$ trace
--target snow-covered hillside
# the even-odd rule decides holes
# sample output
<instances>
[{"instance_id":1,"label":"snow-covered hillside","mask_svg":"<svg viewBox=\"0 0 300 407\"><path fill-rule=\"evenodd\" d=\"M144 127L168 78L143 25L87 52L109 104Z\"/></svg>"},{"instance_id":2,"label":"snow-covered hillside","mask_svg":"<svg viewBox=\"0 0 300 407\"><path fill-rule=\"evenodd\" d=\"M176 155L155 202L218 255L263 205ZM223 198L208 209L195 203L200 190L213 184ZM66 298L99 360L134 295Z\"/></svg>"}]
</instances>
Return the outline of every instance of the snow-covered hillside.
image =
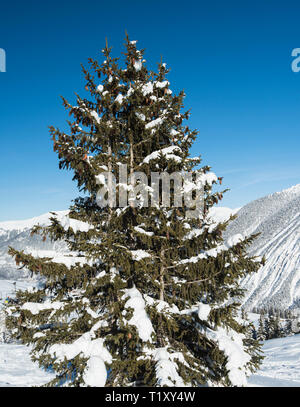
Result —
<instances>
[{"instance_id":1,"label":"snow-covered hillside","mask_svg":"<svg viewBox=\"0 0 300 407\"><path fill-rule=\"evenodd\" d=\"M210 209L209 214L210 216L216 223L223 222L229 219L231 215L233 215L237 213L238 212L240 208L234 209L233 209L226 207L221 207L215 206Z\"/></svg>"},{"instance_id":2,"label":"snow-covered hillside","mask_svg":"<svg viewBox=\"0 0 300 407\"><path fill-rule=\"evenodd\" d=\"M295 335L293 336L284 338L272 339L264 342L263 349L265 358L259 371L258 371L248 379L248 387L300 387L300 335Z\"/></svg>"},{"instance_id":3,"label":"snow-covered hillside","mask_svg":"<svg viewBox=\"0 0 300 407\"><path fill-rule=\"evenodd\" d=\"M246 308L250 309L255 306L272 306L285 309L289 307L296 307L300 305L300 184L289 189L275 193L249 203L238 211L238 217L229 225L225 237L239 233L245 236L254 233L261 233L249 250L252 255L265 255L267 261L265 266L261 268L259 272L246 278L242 283L243 287L247 289L245 302Z\"/></svg>"},{"instance_id":4,"label":"snow-covered hillside","mask_svg":"<svg viewBox=\"0 0 300 407\"><path fill-rule=\"evenodd\" d=\"M19 344L0 344L0 387L26 387L41 386L53 379L54 375L39 368L38 364L31 361L30 354L30 348Z\"/></svg>"},{"instance_id":5,"label":"snow-covered hillside","mask_svg":"<svg viewBox=\"0 0 300 407\"><path fill-rule=\"evenodd\" d=\"M44 243L38 235L30 236L30 230L33 226L38 224L43 225L49 224L49 218L52 214L48 213L41 216L26 220L16 221L0 222L0 279L18 279L26 276L26 271L18 271L14 261L7 253L8 247L10 246L19 250L24 250L29 253L35 252L42 250L47 257L48 251L58 253L66 249L61 242L51 242L47 239ZM62 211L57 213L58 220L64 218L69 211Z\"/></svg>"}]
</instances>

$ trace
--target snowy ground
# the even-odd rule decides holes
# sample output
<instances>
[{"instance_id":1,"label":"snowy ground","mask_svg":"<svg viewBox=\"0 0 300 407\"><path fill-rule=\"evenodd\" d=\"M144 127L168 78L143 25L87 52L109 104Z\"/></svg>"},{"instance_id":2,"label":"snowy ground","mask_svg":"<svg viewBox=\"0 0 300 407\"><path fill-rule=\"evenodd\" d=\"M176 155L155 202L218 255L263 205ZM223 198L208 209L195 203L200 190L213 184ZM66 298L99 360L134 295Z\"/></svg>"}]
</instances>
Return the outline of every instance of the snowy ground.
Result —
<instances>
[{"instance_id":1,"label":"snowy ground","mask_svg":"<svg viewBox=\"0 0 300 407\"><path fill-rule=\"evenodd\" d=\"M260 370L249 378L248 382L250 387L300 387L300 334L289 337L269 340L264 343L263 349L265 357L263 364Z\"/></svg>"},{"instance_id":2,"label":"snowy ground","mask_svg":"<svg viewBox=\"0 0 300 407\"><path fill-rule=\"evenodd\" d=\"M6 344L0 344L0 387L27 387L40 386L50 381L54 377L52 374L44 372L44 371L37 366L39 365L32 362L29 355L30 349L24 345Z\"/></svg>"},{"instance_id":3,"label":"snowy ground","mask_svg":"<svg viewBox=\"0 0 300 407\"><path fill-rule=\"evenodd\" d=\"M300 335L296 335L291 337L266 341L264 345L265 358L261 370L248 379L249 387L300 387ZM40 386L50 381L53 375L42 370L30 360L29 348L22 345L4 344L0 344L0 387L8 387L12 386L23 387Z\"/></svg>"}]
</instances>

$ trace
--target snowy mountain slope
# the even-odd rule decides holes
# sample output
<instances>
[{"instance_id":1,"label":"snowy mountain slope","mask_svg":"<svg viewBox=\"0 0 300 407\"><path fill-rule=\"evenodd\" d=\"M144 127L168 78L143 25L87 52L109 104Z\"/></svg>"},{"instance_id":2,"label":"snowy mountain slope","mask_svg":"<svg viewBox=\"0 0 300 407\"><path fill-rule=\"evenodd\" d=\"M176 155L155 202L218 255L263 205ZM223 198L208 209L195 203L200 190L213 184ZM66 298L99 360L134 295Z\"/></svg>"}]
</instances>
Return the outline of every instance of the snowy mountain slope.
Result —
<instances>
[{"instance_id":1,"label":"snowy mountain slope","mask_svg":"<svg viewBox=\"0 0 300 407\"><path fill-rule=\"evenodd\" d=\"M245 300L245 305L247 309L257 306L272 306L280 308L296 307L300 305L300 184L289 189L269 195L248 204L238 211L238 217L229 226L225 234L226 237L239 233L245 236L254 233L261 233L250 248L250 254L260 256L265 255L267 262L256 274L248 277L242 281L242 286L247 289Z\"/></svg>"},{"instance_id":2,"label":"snowy mountain slope","mask_svg":"<svg viewBox=\"0 0 300 407\"><path fill-rule=\"evenodd\" d=\"M51 242L47 239L44 243L39 235L30 236L30 230L33 226L38 224L43 225L48 225L51 214L48 213L28 220L20 221L16 221L0 222L0 279L17 279L26 276L26 271L17 270L14 260L8 255L7 251L9 246L19 250L24 250L29 253L36 252L42 250L43 252L48 251L60 252L66 249L61 242ZM62 211L57 213L56 211L58 219L63 219L69 211Z\"/></svg>"},{"instance_id":3,"label":"snowy mountain slope","mask_svg":"<svg viewBox=\"0 0 300 407\"><path fill-rule=\"evenodd\" d=\"M218 207L212 207L209 212L209 216L213 219L214 222L218 223L223 222L229 219L230 216L236 214L239 210L241 208L233 209L226 207L220 207L216 206Z\"/></svg>"}]
</instances>

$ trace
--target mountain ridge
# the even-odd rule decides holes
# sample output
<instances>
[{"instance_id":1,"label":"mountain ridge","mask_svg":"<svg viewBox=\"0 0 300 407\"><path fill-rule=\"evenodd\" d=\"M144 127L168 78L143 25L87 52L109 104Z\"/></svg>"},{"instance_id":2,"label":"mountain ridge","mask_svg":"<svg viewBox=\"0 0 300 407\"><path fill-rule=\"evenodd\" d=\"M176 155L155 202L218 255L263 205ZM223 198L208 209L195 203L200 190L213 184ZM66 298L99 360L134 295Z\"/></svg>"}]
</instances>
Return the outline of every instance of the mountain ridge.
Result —
<instances>
[{"instance_id":1,"label":"mountain ridge","mask_svg":"<svg viewBox=\"0 0 300 407\"><path fill-rule=\"evenodd\" d=\"M60 252L65 248L64 244L60 242L51 242L47 239L45 243L39 235L30 236L31 228L35 225L39 224L42 226L46 226L50 224L49 218L53 216L50 212L39 216L19 221L8 221L0 222L0 279L21 279L29 275L28 271L24 270L21 271L17 269L14 259L7 253L9 245L19 250L32 251L42 250L52 252L56 250ZM62 219L69 211L57 211L55 213L59 219Z\"/></svg>"},{"instance_id":2,"label":"mountain ridge","mask_svg":"<svg viewBox=\"0 0 300 407\"><path fill-rule=\"evenodd\" d=\"M265 256L266 264L256 274L246 277L241 283L242 287L246 289L245 302L245 309L268 307L283 308L297 308L300 304L300 183L290 188L266 196L251 202L240 209L235 220L230 223L224 235L225 238L238 233L245 237L253 234L260 233L249 249L249 255Z\"/></svg>"}]
</instances>

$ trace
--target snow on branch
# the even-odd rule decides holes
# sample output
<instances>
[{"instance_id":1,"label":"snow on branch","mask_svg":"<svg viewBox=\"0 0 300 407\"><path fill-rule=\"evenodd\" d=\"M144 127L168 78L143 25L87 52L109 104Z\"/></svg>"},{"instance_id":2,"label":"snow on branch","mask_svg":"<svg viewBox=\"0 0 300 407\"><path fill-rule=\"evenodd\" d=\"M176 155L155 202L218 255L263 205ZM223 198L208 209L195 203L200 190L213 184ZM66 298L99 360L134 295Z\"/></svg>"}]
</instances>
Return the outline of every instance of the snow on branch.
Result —
<instances>
[{"instance_id":1,"label":"snow on branch","mask_svg":"<svg viewBox=\"0 0 300 407\"><path fill-rule=\"evenodd\" d=\"M143 163L149 164L148 163L152 160L154 160L159 158L159 156L162 156L169 160L170 159L172 159L178 162L182 161L181 160L181 157L177 155L174 154L174 152L181 152L181 151L180 147L176 146L171 146L155 151L150 154L144 158Z\"/></svg>"},{"instance_id":2,"label":"snow on branch","mask_svg":"<svg viewBox=\"0 0 300 407\"><path fill-rule=\"evenodd\" d=\"M61 362L65 359L70 360L74 359L76 356L81 354L83 357L88 359L83 376L84 381L87 386L100 387L104 387L107 379L107 371L105 363L112 364L112 357L104 344L104 339L100 338L94 339L95 336L94 331L100 327L102 321L99 321L90 331L85 333L77 340L70 344L56 344L51 346L48 353L54 358Z\"/></svg>"},{"instance_id":3,"label":"snow on branch","mask_svg":"<svg viewBox=\"0 0 300 407\"><path fill-rule=\"evenodd\" d=\"M139 233L142 234L144 234L148 236L153 236L154 234L153 232L149 232L144 230L142 227L138 226L134 227L134 230Z\"/></svg>"},{"instance_id":4,"label":"snow on branch","mask_svg":"<svg viewBox=\"0 0 300 407\"><path fill-rule=\"evenodd\" d=\"M227 357L226 367L229 371L228 376L231 382L235 386L247 386L247 376L246 378L247 370L246 365L250 362L251 356L244 350L243 339L245 339L245 335L237 332L231 329L226 330L225 328L219 327L215 330L207 328L205 329L205 333L208 338L218 343L220 350L222 350Z\"/></svg>"},{"instance_id":5,"label":"snow on branch","mask_svg":"<svg viewBox=\"0 0 300 407\"><path fill-rule=\"evenodd\" d=\"M43 303L38 303L28 302L24 303L21 309L30 311L32 313L30 314L36 315L40 312L44 310L56 310L61 309L64 305L64 303L56 301L56 302L47 301Z\"/></svg>"},{"instance_id":6,"label":"snow on branch","mask_svg":"<svg viewBox=\"0 0 300 407\"><path fill-rule=\"evenodd\" d=\"M130 289L125 289L125 293L122 299L129 298L125 304L125 309L132 308L134 309L132 318L127 323L136 327L139 335L142 341L147 342L147 341L152 342L151 336L154 331L151 321L147 314L145 310L146 304L144 299L141 293L134 287ZM126 314L126 311L123 313Z\"/></svg>"},{"instance_id":7,"label":"snow on branch","mask_svg":"<svg viewBox=\"0 0 300 407\"><path fill-rule=\"evenodd\" d=\"M157 385L161 387L165 386L172 387L184 387L185 385L183 379L179 376L178 371L178 367L174 360L174 359L178 359L182 362L184 362L184 358L182 354L178 352L172 354L168 352L167 347L163 348L158 348L154 353L154 359L157 363L156 364L156 369Z\"/></svg>"},{"instance_id":8,"label":"snow on branch","mask_svg":"<svg viewBox=\"0 0 300 407\"><path fill-rule=\"evenodd\" d=\"M145 251L140 249L138 250L132 250L130 251L132 255L132 259L136 261L139 261L145 258L147 258L151 257L151 255Z\"/></svg>"}]
</instances>

